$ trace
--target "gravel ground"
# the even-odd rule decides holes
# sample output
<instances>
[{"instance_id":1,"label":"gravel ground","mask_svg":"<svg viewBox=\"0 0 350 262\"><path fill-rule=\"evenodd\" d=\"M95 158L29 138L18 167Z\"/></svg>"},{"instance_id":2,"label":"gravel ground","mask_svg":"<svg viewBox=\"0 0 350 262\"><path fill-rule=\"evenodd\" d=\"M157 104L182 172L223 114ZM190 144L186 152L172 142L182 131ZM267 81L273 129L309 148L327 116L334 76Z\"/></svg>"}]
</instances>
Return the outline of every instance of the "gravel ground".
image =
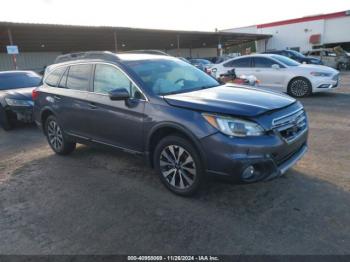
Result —
<instances>
[{"instance_id":1,"label":"gravel ground","mask_svg":"<svg viewBox=\"0 0 350 262\"><path fill-rule=\"evenodd\" d=\"M214 181L200 194L193 198L184 198L173 195L164 188L153 171L146 167L141 159L124 153L81 146L69 157L54 156L43 136L35 127L22 127L7 133L0 131L0 254L204 254L350 254L350 80L350 73L342 74L342 88L335 93L319 94L302 100L310 117L310 149L307 155L283 177L267 182L248 185L239 185Z\"/></svg>"}]
</instances>

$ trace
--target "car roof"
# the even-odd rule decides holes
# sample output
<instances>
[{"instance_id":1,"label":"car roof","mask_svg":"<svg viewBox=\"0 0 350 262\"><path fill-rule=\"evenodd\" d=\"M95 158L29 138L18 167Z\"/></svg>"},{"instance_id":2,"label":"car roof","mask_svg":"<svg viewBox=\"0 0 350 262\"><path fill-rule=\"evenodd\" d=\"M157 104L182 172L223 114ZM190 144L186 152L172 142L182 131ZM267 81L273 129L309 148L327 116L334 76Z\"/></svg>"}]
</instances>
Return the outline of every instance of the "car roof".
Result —
<instances>
[{"instance_id":1,"label":"car roof","mask_svg":"<svg viewBox=\"0 0 350 262\"><path fill-rule=\"evenodd\" d=\"M78 53L83 55L78 56L69 58L69 54L61 56L65 60L68 56L67 61L57 62L47 67L47 72L51 71L58 67L72 65L82 63L112 63L116 64L119 63L123 63L123 61L131 61L154 60L175 60L179 59L175 57L156 54L134 53L123 53L101 52L88 52L84 53ZM84 54L89 54L85 57ZM100 59L98 54L98 53L100 53ZM60 59L56 59L56 61L58 60Z\"/></svg>"}]
</instances>

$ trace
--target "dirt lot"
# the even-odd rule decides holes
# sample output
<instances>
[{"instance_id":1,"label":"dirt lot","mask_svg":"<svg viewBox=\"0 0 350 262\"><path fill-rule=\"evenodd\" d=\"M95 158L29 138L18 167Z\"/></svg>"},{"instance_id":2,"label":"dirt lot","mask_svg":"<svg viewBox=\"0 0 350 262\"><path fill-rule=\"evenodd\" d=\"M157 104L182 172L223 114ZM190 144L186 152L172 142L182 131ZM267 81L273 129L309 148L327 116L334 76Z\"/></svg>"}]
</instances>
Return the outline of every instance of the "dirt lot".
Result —
<instances>
[{"instance_id":1,"label":"dirt lot","mask_svg":"<svg viewBox=\"0 0 350 262\"><path fill-rule=\"evenodd\" d=\"M310 149L306 157L283 177L269 182L246 185L238 185L219 182L214 182L196 198L183 198L173 195L163 187L155 174L143 164L142 160L124 153L100 150L81 146L69 158L53 155L41 133L34 127L23 127L8 133L0 131L0 253L17 254L189 254L350 254L350 73L342 75L342 88L335 93L321 94L302 100L310 117Z\"/></svg>"}]
</instances>

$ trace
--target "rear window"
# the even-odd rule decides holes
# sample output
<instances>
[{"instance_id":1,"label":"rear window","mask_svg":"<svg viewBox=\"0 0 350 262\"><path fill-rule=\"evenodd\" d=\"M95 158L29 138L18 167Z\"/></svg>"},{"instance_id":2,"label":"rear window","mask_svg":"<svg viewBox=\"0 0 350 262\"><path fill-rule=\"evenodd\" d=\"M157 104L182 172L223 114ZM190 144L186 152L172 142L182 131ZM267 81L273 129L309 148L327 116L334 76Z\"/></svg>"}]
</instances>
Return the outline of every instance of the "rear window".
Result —
<instances>
[{"instance_id":1,"label":"rear window","mask_svg":"<svg viewBox=\"0 0 350 262\"><path fill-rule=\"evenodd\" d=\"M0 90L5 90L30 87L35 87L40 85L41 83L42 77L39 75L33 72L25 72L21 73L18 72L14 73L8 73L0 74Z\"/></svg>"},{"instance_id":2,"label":"rear window","mask_svg":"<svg viewBox=\"0 0 350 262\"><path fill-rule=\"evenodd\" d=\"M92 69L92 65L88 64L83 64L79 65L74 65L69 68L68 76L66 86L67 88L76 90L87 91L89 90L90 76L91 78Z\"/></svg>"},{"instance_id":3,"label":"rear window","mask_svg":"<svg viewBox=\"0 0 350 262\"><path fill-rule=\"evenodd\" d=\"M254 64L256 68L271 68L273 64L276 64L276 62L270 59L263 57L254 57Z\"/></svg>"}]
</instances>

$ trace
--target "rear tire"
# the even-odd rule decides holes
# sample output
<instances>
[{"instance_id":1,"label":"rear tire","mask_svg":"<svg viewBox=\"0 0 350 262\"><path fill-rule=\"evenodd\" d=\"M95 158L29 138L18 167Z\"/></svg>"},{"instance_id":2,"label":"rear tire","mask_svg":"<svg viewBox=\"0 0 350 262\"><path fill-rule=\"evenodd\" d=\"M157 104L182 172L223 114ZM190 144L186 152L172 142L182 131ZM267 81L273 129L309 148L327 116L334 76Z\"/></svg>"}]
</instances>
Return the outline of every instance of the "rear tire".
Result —
<instances>
[{"instance_id":1,"label":"rear tire","mask_svg":"<svg viewBox=\"0 0 350 262\"><path fill-rule=\"evenodd\" d=\"M9 130L13 129L13 125L7 115L5 110L4 110L2 106L0 106L0 126L6 131L11 131Z\"/></svg>"},{"instance_id":2,"label":"rear tire","mask_svg":"<svg viewBox=\"0 0 350 262\"><path fill-rule=\"evenodd\" d=\"M190 141L179 136L174 135L172 136L168 136L162 139L155 148L153 159L154 159L154 167L164 185L171 191L176 194L183 196L189 196L195 194L203 183L205 179L205 175L199 154Z\"/></svg>"},{"instance_id":3,"label":"rear tire","mask_svg":"<svg viewBox=\"0 0 350 262\"><path fill-rule=\"evenodd\" d=\"M289 84L287 89L287 93L291 96L300 98L301 97L306 97L311 95L312 93L312 88L311 84L307 79L302 77L300 77L293 79Z\"/></svg>"},{"instance_id":4,"label":"rear tire","mask_svg":"<svg viewBox=\"0 0 350 262\"><path fill-rule=\"evenodd\" d=\"M53 151L57 154L62 155L67 155L71 153L75 150L77 144L68 140L67 136L57 120L56 116L51 115L46 119L45 126L45 131L48 142Z\"/></svg>"}]
</instances>

